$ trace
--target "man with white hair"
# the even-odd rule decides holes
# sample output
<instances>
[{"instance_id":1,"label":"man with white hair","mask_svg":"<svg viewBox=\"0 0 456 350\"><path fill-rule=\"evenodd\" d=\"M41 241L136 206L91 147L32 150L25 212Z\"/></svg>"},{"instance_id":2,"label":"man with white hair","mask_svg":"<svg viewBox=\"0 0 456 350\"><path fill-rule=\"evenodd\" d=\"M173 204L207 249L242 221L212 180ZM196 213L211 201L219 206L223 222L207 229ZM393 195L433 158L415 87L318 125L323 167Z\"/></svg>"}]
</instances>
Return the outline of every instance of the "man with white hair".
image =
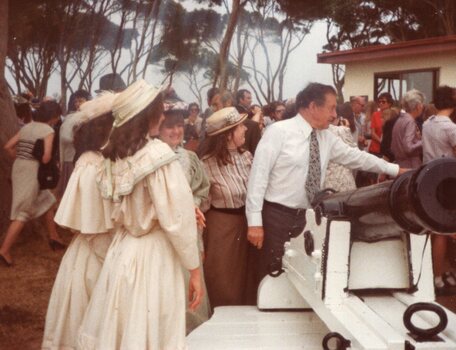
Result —
<instances>
[{"instance_id":1,"label":"man with white hair","mask_svg":"<svg viewBox=\"0 0 456 350\"><path fill-rule=\"evenodd\" d=\"M354 141L358 143L358 147L362 150L364 150L366 143L365 135L366 125L365 126L366 121L366 117L363 112L365 107L366 102L364 97L360 96L355 96L350 99L350 103L353 113L353 117L356 129L352 134L354 139Z\"/></svg>"},{"instance_id":2,"label":"man with white hair","mask_svg":"<svg viewBox=\"0 0 456 350\"><path fill-rule=\"evenodd\" d=\"M405 113L401 113L393 128L392 137L391 149L399 166L405 168L418 168L422 163L422 147L421 134L415 120L423 113L425 97L423 93L415 89L409 91L404 95L402 103Z\"/></svg>"}]
</instances>

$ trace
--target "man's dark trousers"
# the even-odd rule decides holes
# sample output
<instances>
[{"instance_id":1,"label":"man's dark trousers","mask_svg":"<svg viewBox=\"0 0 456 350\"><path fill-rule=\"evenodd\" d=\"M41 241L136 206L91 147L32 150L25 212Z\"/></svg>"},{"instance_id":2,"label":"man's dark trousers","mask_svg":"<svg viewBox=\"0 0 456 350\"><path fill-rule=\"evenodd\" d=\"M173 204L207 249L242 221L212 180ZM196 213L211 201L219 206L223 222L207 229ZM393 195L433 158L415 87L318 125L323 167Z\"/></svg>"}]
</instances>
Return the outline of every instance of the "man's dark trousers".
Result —
<instances>
[{"instance_id":1,"label":"man's dark trousers","mask_svg":"<svg viewBox=\"0 0 456 350\"><path fill-rule=\"evenodd\" d=\"M290 240L291 237L295 237L302 233L306 224L306 213L305 209L294 209L286 207L280 204L264 201L262 213L264 236L263 246L260 255L260 266L259 271L261 279L270 272L279 271L282 266L282 258L284 254L284 243Z\"/></svg>"}]
</instances>

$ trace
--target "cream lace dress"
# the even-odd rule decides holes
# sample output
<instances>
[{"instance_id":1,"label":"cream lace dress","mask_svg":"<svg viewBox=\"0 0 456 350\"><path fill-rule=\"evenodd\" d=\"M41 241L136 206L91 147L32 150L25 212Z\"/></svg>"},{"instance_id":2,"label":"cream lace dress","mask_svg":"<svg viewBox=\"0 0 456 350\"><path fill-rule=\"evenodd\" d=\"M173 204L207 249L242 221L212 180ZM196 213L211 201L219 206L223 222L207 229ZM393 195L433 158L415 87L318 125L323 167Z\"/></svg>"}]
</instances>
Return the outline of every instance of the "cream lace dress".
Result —
<instances>
[{"instance_id":1,"label":"cream lace dress","mask_svg":"<svg viewBox=\"0 0 456 350\"><path fill-rule=\"evenodd\" d=\"M145 349L152 350L165 349L176 350L185 348L185 295L182 268L191 269L198 267L199 259L194 208L192 193L175 153L165 144L158 140L152 140L134 155L105 166L100 173L99 182L103 197L112 199L114 204L112 217L116 225L115 234L81 326L78 341L79 349L121 349L130 350Z\"/></svg>"},{"instance_id":2,"label":"cream lace dress","mask_svg":"<svg viewBox=\"0 0 456 350\"><path fill-rule=\"evenodd\" d=\"M42 349L76 349L77 334L94 287L99 275L107 249L113 237L108 231L113 228L111 218L111 202L102 198L96 184L97 170L103 162L103 158L99 153L91 152L85 152L78 160L71 176L55 217L56 224L75 231L75 236L63 256L50 298L46 318Z\"/></svg>"}]
</instances>

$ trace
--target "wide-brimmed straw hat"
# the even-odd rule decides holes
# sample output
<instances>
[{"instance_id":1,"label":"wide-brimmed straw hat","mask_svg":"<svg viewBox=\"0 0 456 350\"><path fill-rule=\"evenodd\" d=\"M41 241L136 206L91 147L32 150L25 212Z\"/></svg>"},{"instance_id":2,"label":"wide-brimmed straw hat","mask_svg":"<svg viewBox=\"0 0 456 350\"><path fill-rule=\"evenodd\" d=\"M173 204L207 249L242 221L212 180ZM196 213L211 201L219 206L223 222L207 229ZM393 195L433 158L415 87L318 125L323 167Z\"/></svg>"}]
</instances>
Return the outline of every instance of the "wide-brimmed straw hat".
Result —
<instances>
[{"instance_id":1,"label":"wide-brimmed straw hat","mask_svg":"<svg viewBox=\"0 0 456 350\"><path fill-rule=\"evenodd\" d=\"M213 136L219 134L236 126L244 122L248 115L249 114L240 114L235 107L226 107L212 114L206 121L206 130L208 136Z\"/></svg>"},{"instance_id":2,"label":"wide-brimmed straw hat","mask_svg":"<svg viewBox=\"0 0 456 350\"><path fill-rule=\"evenodd\" d=\"M124 124L146 108L160 94L161 90L150 85L145 80L138 80L118 95L114 102L113 109L114 121L113 128L119 127Z\"/></svg>"},{"instance_id":3,"label":"wide-brimmed straw hat","mask_svg":"<svg viewBox=\"0 0 456 350\"><path fill-rule=\"evenodd\" d=\"M79 118L79 123L85 123L101 116L112 111L113 103L115 99L118 94L106 91L100 95L89 101L84 102L80 107L78 112L75 113L75 117Z\"/></svg>"}]
</instances>

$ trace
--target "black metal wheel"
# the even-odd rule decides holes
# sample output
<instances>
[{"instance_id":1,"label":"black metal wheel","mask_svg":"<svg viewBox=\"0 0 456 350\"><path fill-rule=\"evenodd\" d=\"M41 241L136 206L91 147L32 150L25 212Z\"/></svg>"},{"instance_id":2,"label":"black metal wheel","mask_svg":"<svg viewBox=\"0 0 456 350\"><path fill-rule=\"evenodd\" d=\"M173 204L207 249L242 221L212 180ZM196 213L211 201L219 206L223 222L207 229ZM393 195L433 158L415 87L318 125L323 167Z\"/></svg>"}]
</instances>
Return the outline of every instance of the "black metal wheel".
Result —
<instances>
[{"instance_id":1,"label":"black metal wheel","mask_svg":"<svg viewBox=\"0 0 456 350\"><path fill-rule=\"evenodd\" d=\"M448 318L446 313L443 308L436 304L423 302L419 302L411 305L405 310L403 317L403 321L406 328L410 331L412 335L415 335L421 339L430 339L434 337L445 329L448 323ZM417 326L412 323L412 318L414 314L421 311L430 311L435 313L439 318L439 323L435 326L431 328L424 329Z\"/></svg>"},{"instance_id":2,"label":"black metal wheel","mask_svg":"<svg viewBox=\"0 0 456 350\"><path fill-rule=\"evenodd\" d=\"M331 332L327 334L326 334L324 338L323 337L322 345L324 350L345 350L351 346L351 341L343 337L340 333L336 332Z\"/></svg>"}]
</instances>

